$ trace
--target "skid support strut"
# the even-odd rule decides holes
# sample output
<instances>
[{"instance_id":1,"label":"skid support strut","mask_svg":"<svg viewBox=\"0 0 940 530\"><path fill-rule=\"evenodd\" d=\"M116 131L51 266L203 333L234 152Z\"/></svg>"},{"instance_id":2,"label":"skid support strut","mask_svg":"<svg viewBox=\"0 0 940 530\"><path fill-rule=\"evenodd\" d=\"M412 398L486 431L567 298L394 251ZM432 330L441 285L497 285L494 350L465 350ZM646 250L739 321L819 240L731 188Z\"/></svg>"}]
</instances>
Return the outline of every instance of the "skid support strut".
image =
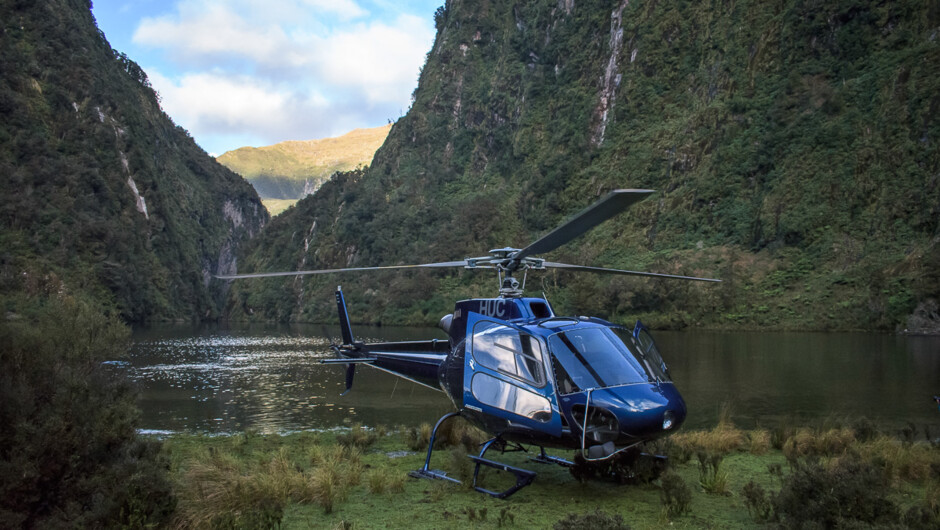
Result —
<instances>
[{"instance_id":1,"label":"skid support strut","mask_svg":"<svg viewBox=\"0 0 940 530\"><path fill-rule=\"evenodd\" d=\"M437 470L431 470L430 465L431 457L439 428L446 420L460 415L460 412L453 412L445 415L439 419L434 428L430 437L427 456L424 465L421 469L409 472L409 476L416 478L420 478L444 480L460 484L462 481L447 476L445 471Z\"/></svg>"},{"instance_id":2,"label":"skid support strut","mask_svg":"<svg viewBox=\"0 0 940 530\"><path fill-rule=\"evenodd\" d=\"M485 453L495 444L501 447L505 447L505 444L498 436L485 443L479 456L469 456L476 463L473 480L473 488L477 491L498 498L503 499L507 498L524 487L530 485L536 476L535 472L519 468L484 458ZM476 485L481 465L483 465L512 473L516 478L516 484L508 489L501 492L495 492Z\"/></svg>"}]
</instances>

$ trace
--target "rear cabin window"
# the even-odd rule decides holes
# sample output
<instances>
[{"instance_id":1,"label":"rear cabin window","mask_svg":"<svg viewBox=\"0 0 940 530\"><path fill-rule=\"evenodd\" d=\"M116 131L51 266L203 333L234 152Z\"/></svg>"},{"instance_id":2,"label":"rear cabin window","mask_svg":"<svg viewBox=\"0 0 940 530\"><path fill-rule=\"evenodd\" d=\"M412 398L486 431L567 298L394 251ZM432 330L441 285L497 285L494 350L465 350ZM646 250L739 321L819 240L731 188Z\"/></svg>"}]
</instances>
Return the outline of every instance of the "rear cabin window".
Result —
<instances>
[{"instance_id":1,"label":"rear cabin window","mask_svg":"<svg viewBox=\"0 0 940 530\"><path fill-rule=\"evenodd\" d=\"M487 374L481 372L474 375L471 384L471 390L475 398L482 403L499 409L506 410L533 420L544 423L551 421L552 413L550 403L546 398L535 393Z\"/></svg>"},{"instance_id":2,"label":"rear cabin window","mask_svg":"<svg viewBox=\"0 0 940 530\"><path fill-rule=\"evenodd\" d=\"M484 367L512 376L539 387L545 385L545 373L542 361L541 347L537 339L525 333L496 323L483 321L475 324L472 345L472 357Z\"/></svg>"}]
</instances>

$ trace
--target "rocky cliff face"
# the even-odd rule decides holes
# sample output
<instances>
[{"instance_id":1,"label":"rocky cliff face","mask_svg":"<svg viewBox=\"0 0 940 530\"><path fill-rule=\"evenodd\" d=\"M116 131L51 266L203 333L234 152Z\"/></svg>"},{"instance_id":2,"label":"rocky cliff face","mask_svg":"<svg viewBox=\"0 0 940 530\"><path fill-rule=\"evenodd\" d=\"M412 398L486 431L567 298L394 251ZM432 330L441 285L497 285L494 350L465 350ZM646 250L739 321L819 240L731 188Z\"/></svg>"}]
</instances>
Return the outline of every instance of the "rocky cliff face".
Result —
<instances>
[{"instance_id":1,"label":"rocky cliff face","mask_svg":"<svg viewBox=\"0 0 940 530\"><path fill-rule=\"evenodd\" d=\"M549 257L558 261L724 278L718 288L646 280L548 276L536 281L565 312L648 319L657 325L803 329L863 328L895 329L920 303L940 295L940 121L940 12L926 4L850 0L829 4L811 0L682 2L549 0L520 3L450 1L436 15L438 31L408 113L397 122L367 171L334 179L268 230L247 259L252 270L375 265L448 260L507 245L524 245L609 189L634 187L659 190L657 195ZM489 281L424 273L342 279L366 297L358 312L364 320L433 323L455 298L492 293ZM279 319L331 319L328 290L337 280L308 279L299 304L291 281L238 285L233 307ZM306 245L301 241L315 220L317 228Z\"/></svg>"},{"instance_id":2,"label":"rocky cliff face","mask_svg":"<svg viewBox=\"0 0 940 530\"><path fill-rule=\"evenodd\" d=\"M114 307L128 320L210 318L217 315L225 286L211 279L212 274L231 272L236 268L235 250L245 241L260 232L268 217L252 187L237 175L215 162L163 113L145 74L135 62L112 49L96 26L87 0L55 0L39 2L4 0L0 2L0 65L0 174L4 192L0 202L0 287L4 290L63 289L88 295L103 305Z\"/></svg>"}]
</instances>

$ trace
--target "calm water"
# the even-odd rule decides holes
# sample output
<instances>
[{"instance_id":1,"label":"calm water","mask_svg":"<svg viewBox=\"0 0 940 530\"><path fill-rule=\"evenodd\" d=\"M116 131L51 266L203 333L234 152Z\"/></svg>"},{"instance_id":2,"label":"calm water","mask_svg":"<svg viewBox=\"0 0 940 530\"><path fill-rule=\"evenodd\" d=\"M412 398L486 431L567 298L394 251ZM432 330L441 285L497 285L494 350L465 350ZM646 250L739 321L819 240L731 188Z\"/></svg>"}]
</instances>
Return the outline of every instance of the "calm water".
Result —
<instances>
[{"instance_id":1,"label":"calm water","mask_svg":"<svg viewBox=\"0 0 940 530\"><path fill-rule=\"evenodd\" d=\"M142 428L155 431L234 432L250 428L265 432L326 429L354 422L389 425L431 423L453 407L443 394L364 366L359 367L353 390L344 397L343 367L319 365L318 359L332 357L322 326L299 325L283 326L234 324L222 326L157 326L135 331L133 352L117 366L141 387ZM940 393L940 337L907 337L853 333L741 333L692 331L654 333L689 409L688 428L713 426L723 402L731 405L736 423L743 428L818 419L867 417L884 428L896 428L912 421L920 429L929 424L933 433L940 433L940 412L930 397ZM356 337L367 341L447 338L435 328L372 328L355 326ZM338 338L338 327L325 330Z\"/></svg>"}]
</instances>

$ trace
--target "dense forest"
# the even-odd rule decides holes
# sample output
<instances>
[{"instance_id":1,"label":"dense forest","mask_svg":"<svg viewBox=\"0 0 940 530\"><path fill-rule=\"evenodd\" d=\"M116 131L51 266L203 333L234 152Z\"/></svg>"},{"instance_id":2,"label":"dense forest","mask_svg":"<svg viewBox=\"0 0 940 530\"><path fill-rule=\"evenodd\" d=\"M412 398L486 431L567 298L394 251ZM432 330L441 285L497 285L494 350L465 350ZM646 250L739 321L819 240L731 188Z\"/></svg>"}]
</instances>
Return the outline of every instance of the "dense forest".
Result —
<instances>
[{"instance_id":1,"label":"dense forest","mask_svg":"<svg viewBox=\"0 0 940 530\"><path fill-rule=\"evenodd\" d=\"M658 327L904 330L938 325L935 300L940 294L940 45L940 8L936 2L714 0L666 2L551 0L514 3L449 1L434 15L438 30L407 114L396 123L368 169L339 175L271 224L250 246L242 272L432 262L479 255L494 247L525 245L612 188L651 188L658 193L574 243L545 257L562 262L722 278L719 286L556 273L529 278L529 293L543 291L563 313L596 314L620 321L640 317ZM330 290L343 283L354 320L389 323L431 323L450 310L453 299L495 294L495 280L479 272L423 272L240 282L234 285L229 309L233 318L331 321Z\"/></svg>"},{"instance_id":2,"label":"dense forest","mask_svg":"<svg viewBox=\"0 0 940 530\"><path fill-rule=\"evenodd\" d=\"M132 59L112 49L96 26L88 0L58 0L35 2L0 0L0 65L0 175L4 192L0 200L0 293L67 294L92 299L97 306L116 311L126 321L162 319L198 319L218 317L226 286L212 280L212 274L235 271L235 250L242 241L259 232L268 217L251 185L207 155L187 133L164 114L144 72Z\"/></svg>"}]
</instances>

